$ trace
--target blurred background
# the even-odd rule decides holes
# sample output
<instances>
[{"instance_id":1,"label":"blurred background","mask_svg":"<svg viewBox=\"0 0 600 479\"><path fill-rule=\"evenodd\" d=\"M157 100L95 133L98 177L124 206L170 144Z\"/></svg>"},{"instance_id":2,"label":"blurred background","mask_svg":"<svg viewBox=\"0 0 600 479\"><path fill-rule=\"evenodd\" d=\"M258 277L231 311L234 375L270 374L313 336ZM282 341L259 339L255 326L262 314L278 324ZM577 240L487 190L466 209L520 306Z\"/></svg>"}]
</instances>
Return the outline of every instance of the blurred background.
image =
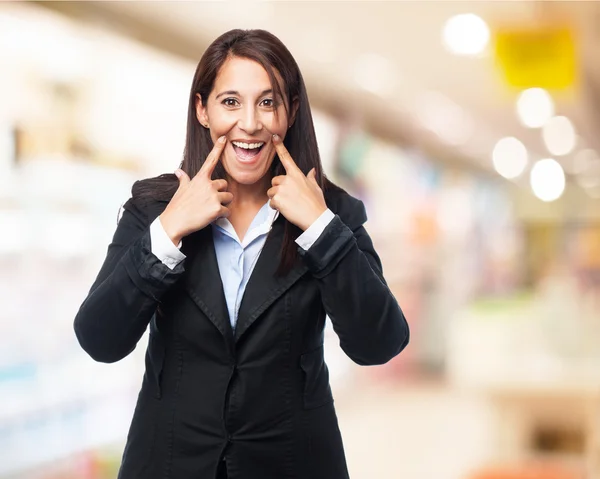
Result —
<instances>
[{"instance_id":1,"label":"blurred background","mask_svg":"<svg viewBox=\"0 0 600 479\"><path fill-rule=\"evenodd\" d=\"M328 326L326 353L352 479L567 479L600 477L600 57L600 2L453 2L250 2L0 2L0 355L0 479L114 479L141 380L146 337L127 359L112 365L94 363L77 345L71 323L98 271L115 228L120 205L128 199L133 181L175 170L183 154L187 99L195 67L208 43L231 27L266 28L280 37L300 63L309 91L323 164L330 178L364 201L370 218L367 227L383 260L384 274L411 324L412 342L400 356L382 367L359 368L342 354L335 334Z\"/></svg>"}]
</instances>

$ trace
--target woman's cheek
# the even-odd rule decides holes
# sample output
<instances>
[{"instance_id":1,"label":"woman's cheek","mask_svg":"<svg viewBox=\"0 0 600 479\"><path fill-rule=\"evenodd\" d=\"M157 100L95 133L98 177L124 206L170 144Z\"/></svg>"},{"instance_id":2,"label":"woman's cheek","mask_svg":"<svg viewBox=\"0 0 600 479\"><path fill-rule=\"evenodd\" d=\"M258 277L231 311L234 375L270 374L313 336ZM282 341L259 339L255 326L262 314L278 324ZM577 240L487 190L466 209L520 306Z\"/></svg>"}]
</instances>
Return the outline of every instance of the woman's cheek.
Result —
<instances>
[{"instance_id":1,"label":"woman's cheek","mask_svg":"<svg viewBox=\"0 0 600 479\"><path fill-rule=\"evenodd\" d=\"M239 117L233 114L228 114L230 115L225 115L220 118L217 124L217 128L221 131L221 134L226 134L237 124Z\"/></svg>"},{"instance_id":2,"label":"woman's cheek","mask_svg":"<svg viewBox=\"0 0 600 479\"><path fill-rule=\"evenodd\" d=\"M211 123L210 132L211 130L211 137L214 143L217 141L219 137L226 135L229 133L235 124L234 122L225 122L221 121L217 123Z\"/></svg>"},{"instance_id":3,"label":"woman's cheek","mask_svg":"<svg viewBox=\"0 0 600 479\"><path fill-rule=\"evenodd\" d=\"M280 121L278 121L272 113L268 119L269 120L265 120L263 124L265 125L268 130L281 136L285 135L287 129L285 125L286 125L285 116L280 115Z\"/></svg>"}]
</instances>

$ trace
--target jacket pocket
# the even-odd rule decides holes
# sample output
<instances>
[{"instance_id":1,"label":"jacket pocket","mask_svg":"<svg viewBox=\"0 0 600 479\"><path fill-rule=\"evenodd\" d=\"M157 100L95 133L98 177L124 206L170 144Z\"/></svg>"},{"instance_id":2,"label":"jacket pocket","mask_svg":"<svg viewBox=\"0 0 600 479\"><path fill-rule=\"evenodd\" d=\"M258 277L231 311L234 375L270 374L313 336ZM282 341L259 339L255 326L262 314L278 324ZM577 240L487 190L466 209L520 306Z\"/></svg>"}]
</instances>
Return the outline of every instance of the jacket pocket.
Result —
<instances>
[{"instance_id":1,"label":"jacket pocket","mask_svg":"<svg viewBox=\"0 0 600 479\"><path fill-rule=\"evenodd\" d=\"M162 394L161 384L162 374L165 357L165 342L163 337L156 325L156 316L154 316L150 322L150 330L148 342L148 346L146 356L146 379L151 393L155 398L160 399Z\"/></svg>"},{"instance_id":2,"label":"jacket pocket","mask_svg":"<svg viewBox=\"0 0 600 479\"><path fill-rule=\"evenodd\" d=\"M311 409L319 407L333 401L332 393L329 382L329 375L327 367L324 361L324 353L323 346L301 355L300 364L304 374L304 395L303 399L305 409Z\"/></svg>"}]
</instances>

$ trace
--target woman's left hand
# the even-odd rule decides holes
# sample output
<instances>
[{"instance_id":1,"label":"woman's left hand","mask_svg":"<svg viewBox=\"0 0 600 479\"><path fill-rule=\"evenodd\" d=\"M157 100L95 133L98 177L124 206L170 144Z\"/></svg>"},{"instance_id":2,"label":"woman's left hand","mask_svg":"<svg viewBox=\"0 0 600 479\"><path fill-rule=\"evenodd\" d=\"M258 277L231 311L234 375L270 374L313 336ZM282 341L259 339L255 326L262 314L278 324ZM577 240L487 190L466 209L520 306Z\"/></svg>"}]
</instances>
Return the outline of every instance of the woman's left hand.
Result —
<instances>
[{"instance_id":1,"label":"woman's left hand","mask_svg":"<svg viewBox=\"0 0 600 479\"><path fill-rule=\"evenodd\" d=\"M279 136L274 136L273 140L278 156L286 171L285 175L276 176L272 180L272 186L267 193L270 199L270 206L279 211L289 221L304 231L326 211L327 207L323 193L316 181L314 168L306 175L300 170L287 150Z\"/></svg>"}]
</instances>

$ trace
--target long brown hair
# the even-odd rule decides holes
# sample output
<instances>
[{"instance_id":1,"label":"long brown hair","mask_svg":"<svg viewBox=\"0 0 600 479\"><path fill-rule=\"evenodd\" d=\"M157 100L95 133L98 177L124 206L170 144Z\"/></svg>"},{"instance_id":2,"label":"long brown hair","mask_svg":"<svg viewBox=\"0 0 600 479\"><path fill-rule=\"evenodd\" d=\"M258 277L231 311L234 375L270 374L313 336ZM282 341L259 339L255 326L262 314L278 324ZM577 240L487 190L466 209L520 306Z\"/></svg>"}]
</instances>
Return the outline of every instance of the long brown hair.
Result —
<instances>
[{"instance_id":1,"label":"long brown hair","mask_svg":"<svg viewBox=\"0 0 600 479\"><path fill-rule=\"evenodd\" d=\"M199 93L204 106L212 90L217 74L226 60L232 56L253 60L263 66L270 78L273 90L283 98L287 98L287 106L297 100L298 106L295 121L288 131L284 141L285 146L300 169L306 174L315 167L317 182L324 191L339 188L327 179L323 172L306 87L298 65L290 52L278 38L265 30L257 29L248 30L234 29L221 35L207 48L196 69L189 97L186 140L181 167L191 178L198 172L213 147L213 143L209 130L200 125L196 116L196 98ZM144 180L136 185L134 196L139 198L169 201L179 186L175 174L166 174L155 178ZM301 232L295 225L285 220L285 230L278 273L285 274L293 266L297 259L297 247L295 240ZM285 174L283 166L278 159L273 162L272 171L273 176ZM225 178L225 170L220 162L215 169L213 178ZM284 92L276 77L276 72L280 75Z\"/></svg>"}]
</instances>

